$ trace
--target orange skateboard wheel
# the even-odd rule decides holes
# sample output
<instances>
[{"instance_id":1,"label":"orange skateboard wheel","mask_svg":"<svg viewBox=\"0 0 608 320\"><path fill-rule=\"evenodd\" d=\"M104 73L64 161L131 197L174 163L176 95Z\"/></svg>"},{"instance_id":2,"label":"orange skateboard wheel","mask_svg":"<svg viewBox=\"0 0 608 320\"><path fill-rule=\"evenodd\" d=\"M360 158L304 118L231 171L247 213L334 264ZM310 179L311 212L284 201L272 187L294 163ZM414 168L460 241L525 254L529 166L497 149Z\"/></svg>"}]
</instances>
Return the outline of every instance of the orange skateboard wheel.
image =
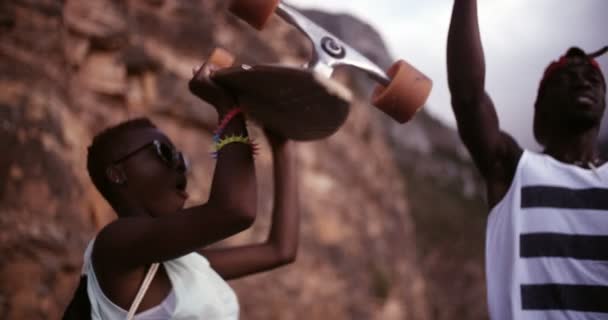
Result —
<instances>
[{"instance_id":1,"label":"orange skateboard wheel","mask_svg":"<svg viewBox=\"0 0 608 320\"><path fill-rule=\"evenodd\" d=\"M262 30L272 14L273 14L280 1L281 0L232 0L229 9L229 11L255 28L259 30Z\"/></svg>"},{"instance_id":2,"label":"orange skateboard wheel","mask_svg":"<svg viewBox=\"0 0 608 320\"><path fill-rule=\"evenodd\" d=\"M224 68L230 67L234 64L235 58L230 52L224 49L218 47L214 49L207 60L206 64L207 63L216 67L219 69Z\"/></svg>"},{"instance_id":3,"label":"orange skateboard wheel","mask_svg":"<svg viewBox=\"0 0 608 320\"><path fill-rule=\"evenodd\" d=\"M388 86L378 85L372 95L372 104L400 123L404 123L410 120L414 115L424 104L430 93L432 86L432 81L426 76L408 63L403 60L399 60L388 69L387 75L392 79Z\"/></svg>"}]
</instances>

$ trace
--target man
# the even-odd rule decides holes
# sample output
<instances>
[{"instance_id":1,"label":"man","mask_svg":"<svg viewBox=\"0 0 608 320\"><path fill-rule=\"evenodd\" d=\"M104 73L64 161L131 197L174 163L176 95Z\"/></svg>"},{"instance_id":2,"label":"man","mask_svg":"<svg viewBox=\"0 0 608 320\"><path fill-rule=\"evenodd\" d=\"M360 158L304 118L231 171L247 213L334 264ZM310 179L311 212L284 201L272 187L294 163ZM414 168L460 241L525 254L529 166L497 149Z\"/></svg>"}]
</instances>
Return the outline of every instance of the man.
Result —
<instances>
[{"instance_id":1,"label":"man","mask_svg":"<svg viewBox=\"0 0 608 320\"><path fill-rule=\"evenodd\" d=\"M490 211L486 233L486 273L489 310L492 319L608 319L608 167L600 157L597 145L598 132L605 107L606 82L596 61L580 49L571 47L563 57L548 67L541 81L535 106L534 135L543 148L541 154L523 150L511 136L501 130L492 101L484 89L485 68L477 17L477 5L475 0L455 0L448 39L448 81L460 136L485 180Z\"/></svg>"}]
</instances>

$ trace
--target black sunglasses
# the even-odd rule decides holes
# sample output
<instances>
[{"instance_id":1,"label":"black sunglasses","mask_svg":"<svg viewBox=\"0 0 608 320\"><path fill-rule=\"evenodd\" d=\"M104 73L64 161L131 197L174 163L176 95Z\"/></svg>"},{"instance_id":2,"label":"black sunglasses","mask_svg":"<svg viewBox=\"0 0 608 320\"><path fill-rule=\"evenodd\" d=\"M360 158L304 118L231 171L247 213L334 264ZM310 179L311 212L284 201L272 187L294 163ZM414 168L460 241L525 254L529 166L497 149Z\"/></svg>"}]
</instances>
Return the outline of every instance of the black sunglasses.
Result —
<instances>
[{"instance_id":1,"label":"black sunglasses","mask_svg":"<svg viewBox=\"0 0 608 320\"><path fill-rule=\"evenodd\" d=\"M168 167L172 169L178 169L181 171L185 172L189 170L189 163L183 154L177 150L172 146L164 142L158 140L154 140L134 150L126 155L121 157L113 162L115 164L124 161L135 154L151 145L155 146L154 147L155 153L163 162Z\"/></svg>"}]
</instances>

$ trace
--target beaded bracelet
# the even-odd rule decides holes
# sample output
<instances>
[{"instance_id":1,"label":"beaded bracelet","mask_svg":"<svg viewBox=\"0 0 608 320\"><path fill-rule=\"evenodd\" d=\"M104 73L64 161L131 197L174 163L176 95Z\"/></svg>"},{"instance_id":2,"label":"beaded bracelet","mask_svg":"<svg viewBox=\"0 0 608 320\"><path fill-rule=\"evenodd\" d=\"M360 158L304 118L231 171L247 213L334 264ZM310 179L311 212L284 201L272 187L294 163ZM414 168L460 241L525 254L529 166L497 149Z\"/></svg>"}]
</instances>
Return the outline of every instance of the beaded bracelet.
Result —
<instances>
[{"instance_id":1,"label":"beaded bracelet","mask_svg":"<svg viewBox=\"0 0 608 320\"><path fill-rule=\"evenodd\" d=\"M220 150L229 144L234 143L241 143L249 145L254 156L257 155L258 149L258 145L252 141L249 137L241 135L235 136L229 136L222 139L215 143L215 151L211 153L213 158L217 159Z\"/></svg>"},{"instance_id":2,"label":"beaded bracelet","mask_svg":"<svg viewBox=\"0 0 608 320\"><path fill-rule=\"evenodd\" d=\"M242 109L240 108L235 108L226 114L223 119L222 118L220 122L217 129L214 132L213 138L213 142L216 144L221 140L221 136L226 127L231 120L238 115L242 113Z\"/></svg>"},{"instance_id":3,"label":"beaded bracelet","mask_svg":"<svg viewBox=\"0 0 608 320\"><path fill-rule=\"evenodd\" d=\"M249 144L249 137L241 135L236 135L232 136L229 136L225 137L215 144L215 151L219 151L225 146L231 143L238 143Z\"/></svg>"}]
</instances>

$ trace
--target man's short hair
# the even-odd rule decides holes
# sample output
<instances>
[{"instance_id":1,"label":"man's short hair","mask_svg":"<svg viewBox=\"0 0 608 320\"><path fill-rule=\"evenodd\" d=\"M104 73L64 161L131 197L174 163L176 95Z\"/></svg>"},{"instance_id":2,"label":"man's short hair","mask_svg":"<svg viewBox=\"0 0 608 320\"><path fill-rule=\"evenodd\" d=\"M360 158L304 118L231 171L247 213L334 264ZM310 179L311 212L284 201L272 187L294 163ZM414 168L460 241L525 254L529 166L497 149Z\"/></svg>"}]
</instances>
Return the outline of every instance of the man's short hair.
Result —
<instances>
[{"instance_id":1,"label":"man's short hair","mask_svg":"<svg viewBox=\"0 0 608 320\"><path fill-rule=\"evenodd\" d=\"M87 160L87 169L90 177L93 183L105 199L112 205L115 198L113 191L112 184L106 176L106 170L111 163L108 159L108 151L121 141L123 137L133 130L151 128L157 128L148 118L135 118L107 128L96 135L93 139L92 144L88 147Z\"/></svg>"}]
</instances>

